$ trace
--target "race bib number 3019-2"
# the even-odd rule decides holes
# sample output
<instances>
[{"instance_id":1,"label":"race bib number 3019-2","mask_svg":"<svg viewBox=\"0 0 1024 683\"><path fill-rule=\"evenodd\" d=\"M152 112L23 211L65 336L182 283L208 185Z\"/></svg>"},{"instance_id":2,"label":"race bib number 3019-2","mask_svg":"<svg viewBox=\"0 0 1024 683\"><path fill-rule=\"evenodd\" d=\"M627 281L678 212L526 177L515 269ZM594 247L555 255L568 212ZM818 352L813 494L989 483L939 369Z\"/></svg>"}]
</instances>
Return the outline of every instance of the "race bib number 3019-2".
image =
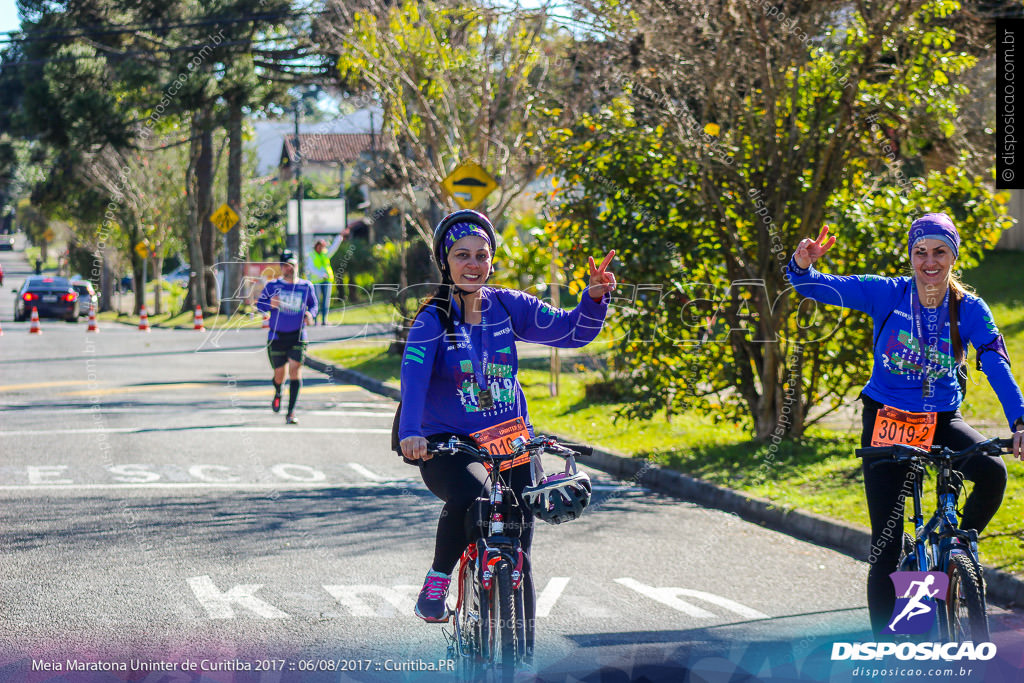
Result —
<instances>
[{"instance_id":1,"label":"race bib number 3019-2","mask_svg":"<svg viewBox=\"0 0 1024 683\"><path fill-rule=\"evenodd\" d=\"M916 413L899 410L889 406L885 406L878 410L872 433L871 446L888 446L898 444L914 446L924 449L929 449L934 441L937 419L937 412Z\"/></svg>"},{"instance_id":2,"label":"race bib number 3019-2","mask_svg":"<svg viewBox=\"0 0 1024 683\"><path fill-rule=\"evenodd\" d=\"M471 435L479 446L486 447L489 453L507 455L513 452L512 442L519 437L527 441L531 438L524 419L520 416L474 433ZM529 462L530 456L528 453L511 460L502 461L499 469L503 471L514 467Z\"/></svg>"}]
</instances>

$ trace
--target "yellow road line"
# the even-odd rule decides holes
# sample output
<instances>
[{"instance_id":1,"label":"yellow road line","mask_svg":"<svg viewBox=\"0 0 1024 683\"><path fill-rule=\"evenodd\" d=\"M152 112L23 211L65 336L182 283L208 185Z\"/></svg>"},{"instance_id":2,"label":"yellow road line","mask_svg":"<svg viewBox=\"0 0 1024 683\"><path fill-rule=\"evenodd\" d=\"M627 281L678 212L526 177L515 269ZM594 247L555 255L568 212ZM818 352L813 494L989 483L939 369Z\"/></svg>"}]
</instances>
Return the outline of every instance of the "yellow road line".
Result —
<instances>
[{"instance_id":1,"label":"yellow road line","mask_svg":"<svg viewBox=\"0 0 1024 683\"><path fill-rule=\"evenodd\" d=\"M303 386L301 390L300 396L311 394L319 394L348 391L355 391L361 388L355 385L319 385ZM272 392L272 386L268 381L267 388L255 389L249 389L225 392L221 392L218 396L271 396ZM287 379L282 390L283 393L287 391Z\"/></svg>"},{"instance_id":2,"label":"yellow road line","mask_svg":"<svg viewBox=\"0 0 1024 683\"><path fill-rule=\"evenodd\" d=\"M173 384L166 384L135 386L111 387L69 392L65 392L58 395L65 396L85 396L106 395L126 393L134 393L155 392L167 390L193 389L207 387L210 385L199 383L175 383Z\"/></svg>"},{"instance_id":3,"label":"yellow road line","mask_svg":"<svg viewBox=\"0 0 1024 683\"><path fill-rule=\"evenodd\" d=\"M191 389L223 389L224 385L214 385L202 383L186 383L156 384L152 385L112 387L99 388L59 393L58 396L93 396L119 394L156 392L165 390L169 391ZM302 395L319 394L352 391L358 391L360 387L353 385L319 385L303 386ZM233 397L264 396L271 392L271 387L269 381L266 388L225 391L218 392L216 396ZM73 384L82 384L86 382L77 382ZM57 386L62 383L52 383ZM34 385L23 385L29 387Z\"/></svg>"},{"instance_id":4,"label":"yellow road line","mask_svg":"<svg viewBox=\"0 0 1024 683\"><path fill-rule=\"evenodd\" d=\"M32 383L8 385L0 385L0 392L40 388L63 386L71 386L87 384L87 381L82 380L80 381L56 381Z\"/></svg>"}]
</instances>

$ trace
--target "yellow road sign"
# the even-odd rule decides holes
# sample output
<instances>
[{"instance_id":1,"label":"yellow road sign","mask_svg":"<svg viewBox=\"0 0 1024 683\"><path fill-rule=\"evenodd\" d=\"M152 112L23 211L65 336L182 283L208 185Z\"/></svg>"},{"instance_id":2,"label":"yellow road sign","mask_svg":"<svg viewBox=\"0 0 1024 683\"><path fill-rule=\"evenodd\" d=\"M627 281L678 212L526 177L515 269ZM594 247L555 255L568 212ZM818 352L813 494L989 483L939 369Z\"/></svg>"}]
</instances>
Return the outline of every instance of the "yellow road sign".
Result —
<instances>
[{"instance_id":1,"label":"yellow road sign","mask_svg":"<svg viewBox=\"0 0 1024 683\"><path fill-rule=\"evenodd\" d=\"M134 249L140 258L147 258L150 252L148 244L144 241L137 243Z\"/></svg>"},{"instance_id":2,"label":"yellow road sign","mask_svg":"<svg viewBox=\"0 0 1024 683\"><path fill-rule=\"evenodd\" d=\"M43 239L48 243L53 241L55 234L53 230L48 227L43 234Z\"/></svg>"},{"instance_id":3,"label":"yellow road sign","mask_svg":"<svg viewBox=\"0 0 1024 683\"><path fill-rule=\"evenodd\" d=\"M477 207L497 186L496 182L477 162L469 161L461 164L442 181L442 186L461 208L470 209Z\"/></svg>"},{"instance_id":4,"label":"yellow road sign","mask_svg":"<svg viewBox=\"0 0 1024 683\"><path fill-rule=\"evenodd\" d=\"M228 204L224 203L210 215L210 220L220 232L227 233L236 225L239 220L239 216Z\"/></svg>"}]
</instances>

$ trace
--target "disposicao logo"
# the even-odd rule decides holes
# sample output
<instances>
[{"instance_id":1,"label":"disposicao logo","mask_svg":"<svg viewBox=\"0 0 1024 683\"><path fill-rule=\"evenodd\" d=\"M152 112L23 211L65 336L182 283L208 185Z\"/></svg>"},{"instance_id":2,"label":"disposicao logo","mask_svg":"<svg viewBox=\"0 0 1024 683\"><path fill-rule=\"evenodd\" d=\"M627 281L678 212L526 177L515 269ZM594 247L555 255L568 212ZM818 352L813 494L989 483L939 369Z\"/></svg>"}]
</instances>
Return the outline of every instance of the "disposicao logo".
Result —
<instances>
[{"instance_id":1,"label":"disposicao logo","mask_svg":"<svg viewBox=\"0 0 1024 683\"><path fill-rule=\"evenodd\" d=\"M915 643L873 642L854 643L838 642L833 643L831 661L846 660L878 660L888 656L894 656L899 660L935 661L939 660L948 661L968 660L973 661L985 661L993 659L997 653L997 647L994 643L986 642L975 644L969 641L964 643L950 642L946 643L928 642Z\"/></svg>"},{"instance_id":2,"label":"disposicao logo","mask_svg":"<svg viewBox=\"0 0 1024 683\"><path fill-rule=\"evenodd\" d=\"M937 600L946 600L948 591L948 576L940 572L893 572L890 576L895 588L896 603L888 625L881 633L912 635L930 632L937 615ZM837 642L832 645L831 660L868 660L894 656L900 660L989 660L995 657L997 650L996 645L990 642L974 643L969 641L964 643L912 642L867 642L855 643Z\"/></svg>"},{"instance_id":3,"label":"disposicao logo","mask_svg":"<svg viewBox=\"0 0 1024 683\"><path fill-rule=\"evenodd\" d=\"M931 630L936 618L936 600L945 600L948 592L948 576L940 572L897 572L889 574L895 588L896 602L889 624L882 632L886 634L923 634Z\"/></svg>"}]
</instances>

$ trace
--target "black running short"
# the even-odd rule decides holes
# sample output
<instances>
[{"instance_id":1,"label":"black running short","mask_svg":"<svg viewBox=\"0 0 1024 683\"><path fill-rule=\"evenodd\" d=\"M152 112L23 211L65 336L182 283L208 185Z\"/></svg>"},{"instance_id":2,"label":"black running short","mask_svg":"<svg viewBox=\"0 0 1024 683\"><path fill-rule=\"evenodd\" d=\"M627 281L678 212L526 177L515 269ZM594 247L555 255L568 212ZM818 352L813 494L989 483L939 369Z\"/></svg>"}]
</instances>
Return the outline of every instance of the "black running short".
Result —
<instances>
[{"instance_id":1,"label":"black running short","mask_svg":"<svg viewBox=\"0 0 1024 683\"><path fill-rule=\"evenodd\" d=\"M272 368L276 369L285 365L287 361L291 360L302 363L307 345L306 341L301 339L301 330L293 332L278 332L275 339L268 342L267 349L268 357Z\"/></svg>"}]
</instances>

